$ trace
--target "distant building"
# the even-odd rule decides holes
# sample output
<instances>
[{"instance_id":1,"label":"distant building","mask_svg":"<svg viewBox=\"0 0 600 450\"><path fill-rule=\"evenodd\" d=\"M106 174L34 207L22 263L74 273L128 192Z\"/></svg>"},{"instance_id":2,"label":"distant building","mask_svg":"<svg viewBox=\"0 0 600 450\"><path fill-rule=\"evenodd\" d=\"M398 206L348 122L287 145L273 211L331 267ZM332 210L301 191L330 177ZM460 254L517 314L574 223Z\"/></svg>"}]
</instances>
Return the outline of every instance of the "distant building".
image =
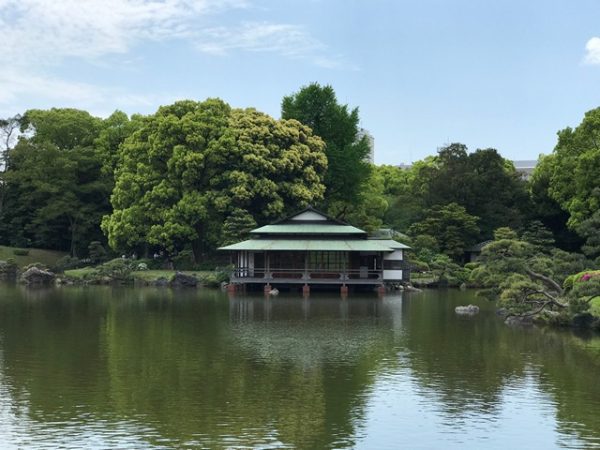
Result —
<instances>
[{"instance_id":1,"label":"distant building","mask_svg":"<svg viewBox=\"0 0 600 450\"><path fill-rule=\"evenodd\" d=\"M526 180L530 178L538 162L537 160L512 160L513 164L517 172L520 173L522 178Z\"/></svg>"},{"instance_id":2,"label":"distant building","mask_svg":"<svg viewBox=\"0 0 600 450\"><path fill-rule=\"evenodd\" d=\"M368 161L373 164L374 162L374 138L370 133L369 131L363 128L359 128L357 135L357 140L364 138L362 137L366 137L369 148L369 150Z\"/></svg>"}]
</instances>

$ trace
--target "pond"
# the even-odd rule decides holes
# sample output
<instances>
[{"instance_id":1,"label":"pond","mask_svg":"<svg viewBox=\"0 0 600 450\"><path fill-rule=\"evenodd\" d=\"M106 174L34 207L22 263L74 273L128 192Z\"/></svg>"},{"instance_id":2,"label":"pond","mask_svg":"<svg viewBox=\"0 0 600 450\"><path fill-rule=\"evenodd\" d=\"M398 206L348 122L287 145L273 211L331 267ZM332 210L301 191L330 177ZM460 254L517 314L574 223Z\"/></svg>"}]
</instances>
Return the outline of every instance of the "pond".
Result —
<instances>
[{"instance_id":1,"label":"pond","mask_svg":"<svg viewBox=\"0 0 600 450\"><path fill-rule=\"evenodd\" d=\"M334 295L313 294L307 299L292 294L269 299L259 296L235 296L212 290L184 291L150 288L76 287L29 290L18 286L0 285L0 439L3 448L315 448L395 449L400 448L600 448L600 337L546 329L506 327L494 312L494 305L477 299L473 292L435 291L384 296L351 294L345 301ZM483 308L479 315L471 318L454 315L454 306L476 302Z\"/></svg>"}]
</instances>

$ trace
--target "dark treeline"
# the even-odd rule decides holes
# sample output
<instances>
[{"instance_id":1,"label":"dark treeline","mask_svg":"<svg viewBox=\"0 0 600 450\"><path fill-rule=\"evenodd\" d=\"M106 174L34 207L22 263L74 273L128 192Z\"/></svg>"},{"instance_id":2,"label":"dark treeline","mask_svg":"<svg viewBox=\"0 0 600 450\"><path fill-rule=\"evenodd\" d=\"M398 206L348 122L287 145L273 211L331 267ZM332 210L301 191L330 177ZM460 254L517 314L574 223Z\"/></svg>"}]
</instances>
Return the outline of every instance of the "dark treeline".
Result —
<instances>
[{"instance_id":1,"label":"dark treeline","mask_svg":"<svg viewBox=\"0 0 600 450\"><path fill-rule=\"evenodd\" d=\"M162 251L168 254L188 251L196 262L213 253L218 246L244 237L249 230L310 204L365 229L390 228L403 235L415 249L414 261L431 266L439 254L460 263L468 247L493 237L496 229L507 227L531 242L545 242L570 252L583 252L592 260L600 255L600 146L600 108L587 113L580 126L559 131L555 151L542 158L532 177L527 181L493 148L470 151L461 143L452 143L406 170L392 166L373 166L365 161L369 151L367 140L358 138L359 111L338 103L332 87L312 84L283 99L280 121L253 109L235 109L220 100L182 101L159 108L156 114L128 116L118 110L105 120L76 109L29 110L18 116L0 121L0 244L18 247L35 247L68 251L72 256L87 257L89 243L98 241L115 252L146 254Z\"/></svg>"}]
</instances>

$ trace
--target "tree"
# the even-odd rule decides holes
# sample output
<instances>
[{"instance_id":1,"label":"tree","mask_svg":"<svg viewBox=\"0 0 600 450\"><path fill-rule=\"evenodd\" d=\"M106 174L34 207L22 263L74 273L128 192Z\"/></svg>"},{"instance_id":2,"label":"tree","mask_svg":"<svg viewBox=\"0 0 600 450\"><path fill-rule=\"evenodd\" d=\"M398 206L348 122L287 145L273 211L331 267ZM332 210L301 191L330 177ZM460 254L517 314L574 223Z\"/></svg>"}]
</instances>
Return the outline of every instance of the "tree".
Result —
<instances>
[{"instance_id":1,"label":"tree","mask_svg":"<svg viewBox=\"0 0 600 450\"><path fill-rule=\"evenodd\" d=\"M27 246L31 245L70 251L73 256L81 249L86 249L89 241L103 238L98 227L100 218L110 208L107 199L111 189L111 182L101 172L101 164L94 147L94 141L102 125L102 121L86 112L72 109L28 110L21 120L21 136L18 143L10 153L8 169L5 174L5 206L0 219L0 225L3 237L9 244Z\"/></svg>"},{"instance_id":2,"label":"tree","mask_svg":"<svg viewBox=\"0 0 600 450\"><path fill-rule=\"evenodd\" d=\"M223 224L222 245L229 245L246 239L249 237L250 231L256 228L257 224L253 217L246 210L240 209L235 209L227 218Z\"/></svg>"},{"instance_id":3,"label":"tree","mask_svg":"<svg viewBox=\"0 0 600 450\"><path fill-rule=\"evenodd\" d=\"M503 226L519 228L522 222L528 199L525 183L519 177L511 163L502 158L495 149L479 149L469 155L466 145L454 143L440 149L434 161L420 170L418 177L426 183L426 189L421 189L424 206L429 207L439 204L456 203L464 207L469 214L480 218L479 225L482 239L489 239L494 229Z\"/></svg>"},{"instance_id":4,"label":"tree","mask_svg":"<svg viewBox=\"0 0 600 450\"><path fill-rule=\"evenodd\" d=\"M548 190L549 194L569 215L568 225L574 229L583 221L588 218L600 208L600 198L593 195L594 190L600 188L600 128L600 107L586 113L581 124L574 129L568 127L558 132L558 141L550 160L550 168L551 172Z\"/></svg>"},{"instance_id":5,"label":"tree","mask_svg":"<svg viewBox=\"0 0 600 450\"><path fill-rule=\"evenodd\" d=\"M590 217L580 222L577 228L577 233L585 239L585 243L582 247L582 250L585 255L591 258L596 258L596 264L600 266L600 210L598 210Z\"/></svg>"},{"instance_id":6,"label":"tree","mask_svg":"<svg viewBox=\"0 0 600 450\"><path fill-rule=\"evenodd\" d=\"M10 150L14 147L21 124L22 115L17 115L4 119L0 119L0 218L1 216L4 202L5 190L5 183L4 174L8 168L9 154Z\"/></svg>"},{"instance_id":7,"label":"tree","mask_svg":"<svg viewBox=\"0 0 600 450\"><path fill-rule=\"evenodd\" d=\"M445 206L439 205L434 206L425 212L425 218L421 221L414 224L409 228L409 234L413 236L424 235L434 236L439 244L441 251L455 260L459 261L463 258L466 248L475 243L479 234L479 229L477 225L478 218L467 213L465 208L455 203L451 203Z\"/></svg>"},{"instance_id":8,"label":"tree","mask_svg":"<svg viewBox=\"0 0 600 450\"><path fill-rule=\"evenodd\" d=\"M330 204L330 212L334 215L339 215L342 210L344 211L345 220L369 232L375 231L383 225L385 214L388 209L388 203L383 193L384 189L384 179L377 170L373 170L367 181L358 196L355 203L349 205L341 202L334 202Z\"/></svg>"},{"instance_id":9,"label":"tree","mask_svg":"<svg viewBox=\"0 0 600 450\"><path fill-rule=\"evenodd\" d=\"M550 251L554 247L555 241L552 232L544 226L542 222L538 220L530 221L521 235L522 240L531 244L537 251L545 253Z\"/></svg>"},{"instance_id":10,"label":"tree","mask_svg":"<svg viewBox=\"0 0 600 450\"><path fill-rule=\"evenodd\" d=\"M528 182L529 193L531 200L532 208L530 216L542 222L545 226L551 230L556 240L556 245L561 248L571 251L578 250L582 243L581 238L571 229L567 225L570 216L550 194L550 187L552 176L554 172L554 161L555 157L553 154L540 157L540 158Z\"/></svg>"},{"instance_id":11,"label":"tree","mask_svg":"<svg viewBox=\"0 0 600 450\"><path fill-rule=\"evenodd\" d=\"M478 261L478 266L471 272L471 279L476 284L486 288L479 293L491 300L498 300L500 306L507 309L510 316L529 317L540 317L546 310L565 316L571 309L571 313L580 313L585 310L580 306L583 289L565 289L562 285L568 274L582 270L585 260L575 254L569 254L561 250L554 250L548 254L540 254L536 247L530 243L514 239L498 239L485 246ZM570 307L575 304L579 305L576 311ZM596 295L600 294L600 289L595 289ZM574 317L568 317L564 320L571 321Z\"/></svg>"},{"instance_id":12,"label":"tree","mask_svg":"<svg viewBox=\"0 0 600 450\"><path fill-rule=\"evenodd\" d=\"M358 139L358 129L359 119L358 108L349 110L348 105L342 105L338 103L334 90L331 86L321 86L317 83L313 83L288 96L284 97L282 103L282 119L295 119L310 127L314 134L322 138L326 145L325 150L328 162L328 167L324 182L326 189L324 200L325 208L329 210L331 205L334 210L328 211L340 218L344 218L351 207L359 200L360 194L369 177L371 169L367 159L369 148L366 138Z\"/></svg>"},{"instance_id":13,"label":"tree","mask_svg":"<svg viewBox=\"0 0 600 450\"><path fill-rule=\"evenodd\" d=\"M277 120L254 110L233 110L221 100L210 99L203 102L182 101L160 108L154 115L144 118L134 133L123 143L115 176L116 183L111 199L114 211L103 219L102 226L113 249L142 249L149 244L171 252L179 251L191 242L196 262L207 251L222 243L224 221L233 214L226 229L226 239L237 221L248 223L250 217L257 223L264 223L307 204L321 200L325 189L321 181L327 165L323 142L307 127L294 120Z\"/></svg>"}]
</instances>

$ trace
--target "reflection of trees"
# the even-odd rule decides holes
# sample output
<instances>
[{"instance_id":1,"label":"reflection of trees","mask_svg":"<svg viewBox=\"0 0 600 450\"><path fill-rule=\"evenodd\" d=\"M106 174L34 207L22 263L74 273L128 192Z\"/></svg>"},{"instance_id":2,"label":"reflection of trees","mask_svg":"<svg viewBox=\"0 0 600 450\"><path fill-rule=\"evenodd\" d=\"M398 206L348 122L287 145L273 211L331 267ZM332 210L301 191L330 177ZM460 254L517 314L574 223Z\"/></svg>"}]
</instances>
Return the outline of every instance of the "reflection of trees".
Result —
<instances>
[{"instance_id":1,"label":"reflection of trees","mask_svg":"<svg viewBox=\"0 0 600 450\"><path fill-rule=\"evenodd\" d=\"M470 293L455 291L421 294L395 299L316 297L306 300L282 296L266 300L262 297L230 298L214 291L179 291L151 289L117 289L96 287L43 290L3 289L19 301L0 296L0 344L2 359L2 374L15 404L27 407L20 414L43 423L77 420L83 414L96 421L136 423L147 431L147 443L160 445L221 447L257 444L317 448L352 446L364 418L367 400L379 373L395 374L400 363L407 366L420 391L450 418L464 419L471 414L487 414L492 420L500 407L524 380L529 380L554 399L560 432L598 441L600 437L599 403L600 336L585 339L549 330L508 328L488 310L471 319L455 317L454 304L474 301Z\"/></svg>"},{"instance_id":2,"label":"reflection of trees","mask_svg":"<svg viewBox=\"0 0 600 450\"><path fill-rule=\"evenodd\" d=\"M492 314L494 304L483 304L484 310L477 318L461 318L454 315L454 305L476 301L470 294L457 291L425 293L422 298L403 302L403 325L405 329L400 345L408 350L407 357L415 379L442 407L449 417L459 418L474 412L488 414L491 419L503 403L502 395L513 395L516 391L513 387L528 377L533 376L541 389L554 397L560 431L599 442L600 438L600 418L596 413L600 403L600 385L597 378L600 371L600 335L585 341L569 332L559 332L555 330L530 328L509 328Z\"/></svg>"},{"instance_id":3,"label":"reflection of trees","mask_svg":"<svg viewBox=\"0 0 600 450\"><path fill-rule=\"evenodd\" d=\"M253 304L255 316L242 320L229 313L230 304L220 293L147 289L134 290L92 287L41 291L15 291L20 297L19 302L0 303L0 328L5 380L17 402L28 407L27 418L48 423L76 421L83 415L90 420L104 420L110 423L135 421L146 430L149 426L156 431L146 435L149 445L201 445L213 448L268 443L307 448L320 448L351 445L362 416L367 393L382 358L393 356L392 334L376 324L381 320L380 301L375 298L341 303L338 297L318 302L297 300L299 308L282 297L266 310L263 298L242 300Z\"/></svg>"}]
</instances>

